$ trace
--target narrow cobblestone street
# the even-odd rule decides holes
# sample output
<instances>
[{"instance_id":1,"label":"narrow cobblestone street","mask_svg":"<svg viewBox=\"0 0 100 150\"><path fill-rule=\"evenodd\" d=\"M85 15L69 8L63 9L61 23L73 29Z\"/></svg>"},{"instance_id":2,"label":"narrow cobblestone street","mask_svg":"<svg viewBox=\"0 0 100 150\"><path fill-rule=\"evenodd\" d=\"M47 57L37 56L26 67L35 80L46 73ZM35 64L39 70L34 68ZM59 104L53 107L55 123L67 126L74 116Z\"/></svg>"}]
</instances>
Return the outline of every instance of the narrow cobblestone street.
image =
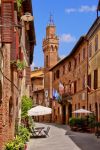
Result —
<instances>
[{"instance_id":1,"label":"narrow cobblestone street","mask_svg":"<svg viewBox=\"0 0 100 150\"><path fill-rule=\"evenodd\" d=\"M66 129L62 128L58 128L61 126L55 126L51 124L49 125L50 127L50 134L49 134L50 136L46 138L41 138L31 139L29 143L28 144L28 150L79 150L81 149L77 147L75 143L74 145L74 143L66 134L65 136L66 132ZM36 122L36 126L41 126L45 127L43 126L47 127L48 125L49 124L44 124L46 125L39 123L41 124L37 124Z\"/></svg>"}]
</instances>

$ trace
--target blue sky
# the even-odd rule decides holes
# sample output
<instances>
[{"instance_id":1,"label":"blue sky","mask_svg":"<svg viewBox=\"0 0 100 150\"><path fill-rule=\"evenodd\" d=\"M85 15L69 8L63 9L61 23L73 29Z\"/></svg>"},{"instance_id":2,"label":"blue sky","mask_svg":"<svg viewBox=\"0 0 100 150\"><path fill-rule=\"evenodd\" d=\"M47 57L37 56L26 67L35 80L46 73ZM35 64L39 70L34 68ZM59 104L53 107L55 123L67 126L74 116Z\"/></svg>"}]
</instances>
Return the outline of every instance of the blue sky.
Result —
<instances>
[{"instance_id":1,"label":"blue sky","mask_svg":"<svg viewBox=\"0 0 100 150\"><path fill-rule=\"evenodd\" d=\"M59 37L60 38L59 47L59 56L62 57L66 56L72 49L77 41L80 37L82 35L86 34L88 30L96 18L96 7L98 3L98 0L32 0L33 13L34 17L35 26L36 38L36 43L37 43L34 50L34 61L33 59L32 70L34 66L42 67L44 64L43 52L42 47L42 41L45 36L46 31L46 27L49 22L50 14L51 12L52 14L54 19L54 23L56 26L56 33Z\"/></svg>"}]
</instances>

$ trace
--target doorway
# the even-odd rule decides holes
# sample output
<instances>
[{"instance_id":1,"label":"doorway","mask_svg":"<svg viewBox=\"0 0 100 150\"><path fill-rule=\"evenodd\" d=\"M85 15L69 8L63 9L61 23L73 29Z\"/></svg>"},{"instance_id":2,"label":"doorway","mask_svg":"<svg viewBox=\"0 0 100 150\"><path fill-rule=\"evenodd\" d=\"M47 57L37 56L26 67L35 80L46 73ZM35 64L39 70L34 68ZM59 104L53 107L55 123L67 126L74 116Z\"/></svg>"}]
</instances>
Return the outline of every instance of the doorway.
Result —
<instances>
[{"instance_id":1,"label":"doorway","mask_svg":"<svg viewBox=\"0 0 100 150\"><path fill-rule=\"evenodd\" d=\"M69 121L69 120L72 116L72 104L69 103L68 108L68 123Z\"/></svg>"},{"instance_id":2,"label":"doorway","mask_svg":"<svg viewBox=\"0 0 100 150\"><path fill-rule=\"evenodd\" d=\"M66 124L66 105L62 105L62 124Z\"/></svg>"}]
</instances>

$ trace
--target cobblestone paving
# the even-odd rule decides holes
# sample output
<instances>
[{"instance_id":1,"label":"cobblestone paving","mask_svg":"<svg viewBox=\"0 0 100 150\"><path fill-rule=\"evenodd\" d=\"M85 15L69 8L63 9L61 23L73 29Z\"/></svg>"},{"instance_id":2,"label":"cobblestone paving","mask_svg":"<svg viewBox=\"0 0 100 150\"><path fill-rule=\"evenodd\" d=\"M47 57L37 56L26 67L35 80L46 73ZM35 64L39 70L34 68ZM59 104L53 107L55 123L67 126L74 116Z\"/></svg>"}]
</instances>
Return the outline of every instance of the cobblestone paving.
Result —
<instances>
[{"instance_id":1,"label":"cobblestone paving","mask_svg":"<svg viewBox=\"0 0 100 150\"><path fill-rule=\"evenodd\" d=\"M81 149L77 147L79 146L75 146L77 145L64 133L66 133L66 129L62 128L59 127L61 126L54 126L53 124L49 124L50 128L49 137L45 138L36 138L30 139L30 140L28 144L28 150L79 150ZM47 124L36 123L36 126L43 126L47 127L49 125Z\"/></svg>"}]
</instances>

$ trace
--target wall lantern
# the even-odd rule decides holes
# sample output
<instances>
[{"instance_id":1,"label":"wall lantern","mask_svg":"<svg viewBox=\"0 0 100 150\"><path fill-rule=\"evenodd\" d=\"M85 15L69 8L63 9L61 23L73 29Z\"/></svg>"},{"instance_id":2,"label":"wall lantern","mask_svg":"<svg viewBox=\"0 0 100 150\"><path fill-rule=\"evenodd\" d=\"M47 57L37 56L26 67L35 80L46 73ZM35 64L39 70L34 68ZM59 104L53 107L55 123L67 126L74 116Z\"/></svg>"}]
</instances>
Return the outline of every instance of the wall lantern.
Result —
<instances>
[{"instance_id":1,"label":"wall lantern","mask_svg":"<svg viewBox=\"0 0 100 150\"><path fill-rule=\"evenodd\" d=\"M26 30L29 30L29 22L33 21L33 16L30 14L32 13L26 12L25 15L24 14L21 18L21 20L25 22L26 26Z\"/></svg>"}]
</instances>

